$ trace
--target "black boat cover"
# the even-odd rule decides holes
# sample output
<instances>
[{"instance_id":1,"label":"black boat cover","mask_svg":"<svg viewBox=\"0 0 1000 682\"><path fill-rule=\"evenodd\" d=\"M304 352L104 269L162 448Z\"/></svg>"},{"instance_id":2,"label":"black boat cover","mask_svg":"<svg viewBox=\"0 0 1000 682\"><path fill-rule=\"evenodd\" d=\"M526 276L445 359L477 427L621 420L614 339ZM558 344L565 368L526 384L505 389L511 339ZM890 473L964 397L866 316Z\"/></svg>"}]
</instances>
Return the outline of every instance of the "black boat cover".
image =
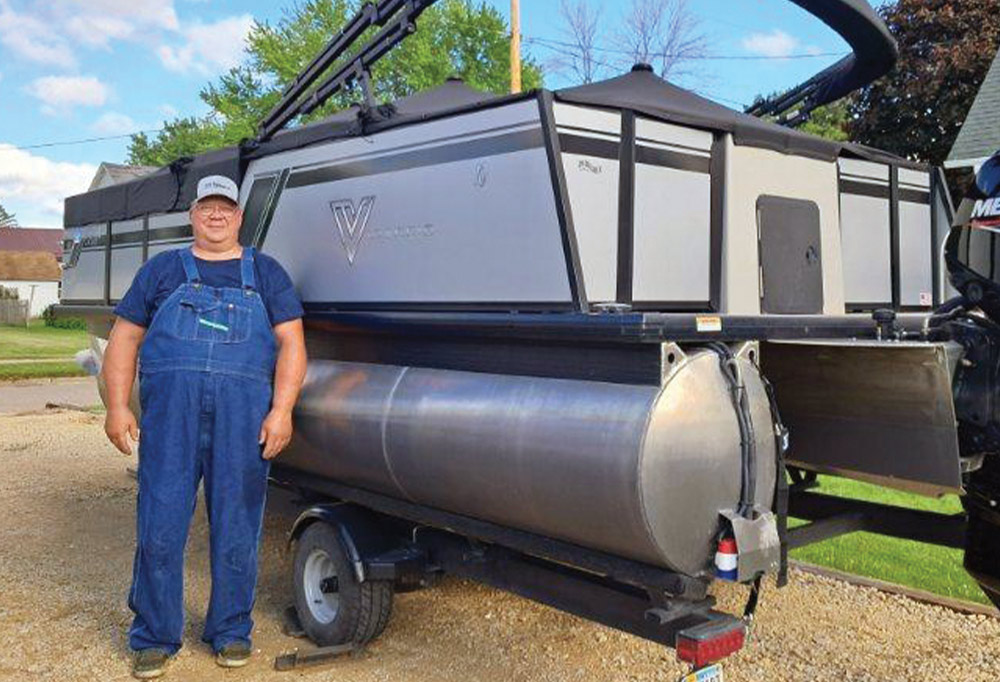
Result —
<instances>
[{"instance_id":1,"label":"black boat cover","mask_svg":"<svg viewBox=\"0 0 1000 682\"><path fill-rule=\"evenodd\" d=\"M559 91L554 95L558 101L577 104L631 109L654 118L677 124L705 129L732 133L736 144L761 148L830 161L837 158L841 147L838 143L777 125L731 109L667 82L649 70L636 66L630 73L608 80Z\"/></svg>"},{"instance_id":2,"label":"black boat cover","mask_svg":"<svg viewBox=\"0 0 1000 682\"><path fill-rule=\"evenodd\" d=\"M507 96L498 96L476 90L453 78L436 88L404 98L382 109L379 116L362 119L357 108L342 111L318 122L282 131L256 149L235 146L176 161L150 175L125 183L70 197L65 200L64 225L70 227L137 218L145 215L186 210L195 196L198 179L209 174L225 175L240 183L247 165L252 159L342 138L352 137L495 105L535 97L537 93ZM732 133L737 144L831 161L844 154L899 165L913 165L887 153L854 145L844 145L770 123L730 109L669 83L647 70L638 68L627 74L602 82L561 90L554 93L555 100L569 103L633 110L659 120L708 130Z\"/></svg>"},{"instance_id":3,"label":"black boat cover","mask_svg":"<svg viewBox=\"0 0 1000 682\"><path fill-rule=\"evenodd\" d=\"M64 210L64 227L75 227L111 221L127 220L153 214L166 213L186 209L195 196L198 180L203 176L217 174L240 180L245 167L237 147L228 147L181 159L150 174L129 182L110 186L66 198Z\"/></svg>"},{"instance_id":4,"label":"black boat cover","mask_svg":"<svg viewBox=\"0 0 1000 682\"><path fill-rule=\"evenodd\" d=\"M190 158L183 158L151 174L129 182L69 197L65 200L64 227L75 227L110 221L128 220L146 215L186 210L195 197L198 180L205 175L218 174L232 178L240 185L248 161L280 152L338 139L373 133L379 130L413 123L457 112L503 98L476 90L457 79L450 79L441 86L403 98L385 109L386 119L363 123L355 106L314 123L281 131L273 138L255 150L235 146L209 152Z\"/></svg>"}]
</instances>

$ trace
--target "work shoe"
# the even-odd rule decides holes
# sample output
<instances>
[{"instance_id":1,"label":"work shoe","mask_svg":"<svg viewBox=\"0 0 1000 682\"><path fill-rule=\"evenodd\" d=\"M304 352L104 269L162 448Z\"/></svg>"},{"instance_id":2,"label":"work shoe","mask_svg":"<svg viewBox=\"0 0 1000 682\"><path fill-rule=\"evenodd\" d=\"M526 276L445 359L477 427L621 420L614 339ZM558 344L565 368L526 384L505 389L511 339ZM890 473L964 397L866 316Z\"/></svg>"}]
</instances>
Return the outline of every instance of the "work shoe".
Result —
<instances>
[{"instance_id":1,"label":"work shoe","mask_svg":"<svg viewBox=\"0 0 1000 682\"><path fill-rule=\"evenodd\" d=\"M241 667L247 664L251 655L251 649L250 645L244 642L233 642L223 646L216 654L216 661L218 665L228 668L236 668Z\"/></svg>"},{"instance_id":2,"label":"work shoe","mask_svg":"<svg viewBox=\"0 0 1000 682\"><path fill-rule=\"evenodd\" d=\"M157 678L163 675L170 656L166 650L158 648L148 648L133 652L133 657L132 676L138 679L150 679Z\"/></svg>"}]
</instances>

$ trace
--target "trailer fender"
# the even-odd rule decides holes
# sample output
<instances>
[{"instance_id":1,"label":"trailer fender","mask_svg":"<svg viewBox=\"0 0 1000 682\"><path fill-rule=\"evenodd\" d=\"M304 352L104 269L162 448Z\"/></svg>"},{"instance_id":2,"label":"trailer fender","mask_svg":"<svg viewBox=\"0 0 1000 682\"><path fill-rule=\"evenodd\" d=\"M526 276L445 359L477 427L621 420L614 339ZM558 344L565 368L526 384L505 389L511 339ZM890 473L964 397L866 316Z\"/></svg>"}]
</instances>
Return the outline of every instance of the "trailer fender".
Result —
<instances>
[{"instance_id":1,"label":"trailer fender","mask_svg":"<svg viewBox=\"0 0 1000 682\"><path fill-rule=\"evenodd\" d=\"M379 555L391 546L390 534L386 533L374 514L362 508L344 503L314 505L300 514L293 524L289 534L288 543L289 547L300 537L307 527L318 522L327 524L335 529L345 552L348 556L358 582L363 582L368 578L365 558Z\"/></svg>"}]
</instances>

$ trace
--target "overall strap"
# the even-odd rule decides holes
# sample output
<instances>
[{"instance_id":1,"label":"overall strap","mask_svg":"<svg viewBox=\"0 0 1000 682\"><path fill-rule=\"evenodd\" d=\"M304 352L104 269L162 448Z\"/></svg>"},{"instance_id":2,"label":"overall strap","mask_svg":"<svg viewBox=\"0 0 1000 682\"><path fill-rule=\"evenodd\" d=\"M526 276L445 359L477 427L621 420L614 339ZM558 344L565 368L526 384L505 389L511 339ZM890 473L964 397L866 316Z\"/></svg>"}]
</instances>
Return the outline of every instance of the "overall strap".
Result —
<instances>
[{"instance_id":1,"label":"overall strap","mask_svg":"<svg viewBox=\"0 0 1000 682\"><path fill-rule=\"evenodd\" d=\"M242 287L245 289L256 289L254 273L254 247L248 246L243 248L241 259L241 273Z\"/></svg>"},{"instance_id":2,"label":"overall strap","mask_svg":"<svg viewBox=\"0 0 1000 682\"><path fill-rule=\"evenodd\" d=\"M197 269L192 251L188 246L184 248L180 249L180 256L184 269L186 277L188 282L200 282L201 279Z\"/></svg>"}]
</instances>

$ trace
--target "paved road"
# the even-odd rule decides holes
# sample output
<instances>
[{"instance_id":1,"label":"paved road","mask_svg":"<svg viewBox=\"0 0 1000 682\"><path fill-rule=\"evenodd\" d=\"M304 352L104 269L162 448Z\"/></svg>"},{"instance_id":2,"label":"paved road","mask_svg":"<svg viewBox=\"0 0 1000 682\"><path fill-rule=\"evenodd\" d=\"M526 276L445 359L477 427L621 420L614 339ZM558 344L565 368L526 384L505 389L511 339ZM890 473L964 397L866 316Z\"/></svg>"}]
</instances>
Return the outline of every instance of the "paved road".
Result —
<instances>
[{"instance_id":1,"label":"paved road","mask_svg":"<svg viewBox=\"0 0 1000 682\"><path fill-rule=\"evenodd\" d=\"M0 382L0 414L30 412L44 409L47 403L57 403L86 407L101 404L95 378L90 377L82 378L46 379L11 382Z\"/></svg>"}]
</instances>

